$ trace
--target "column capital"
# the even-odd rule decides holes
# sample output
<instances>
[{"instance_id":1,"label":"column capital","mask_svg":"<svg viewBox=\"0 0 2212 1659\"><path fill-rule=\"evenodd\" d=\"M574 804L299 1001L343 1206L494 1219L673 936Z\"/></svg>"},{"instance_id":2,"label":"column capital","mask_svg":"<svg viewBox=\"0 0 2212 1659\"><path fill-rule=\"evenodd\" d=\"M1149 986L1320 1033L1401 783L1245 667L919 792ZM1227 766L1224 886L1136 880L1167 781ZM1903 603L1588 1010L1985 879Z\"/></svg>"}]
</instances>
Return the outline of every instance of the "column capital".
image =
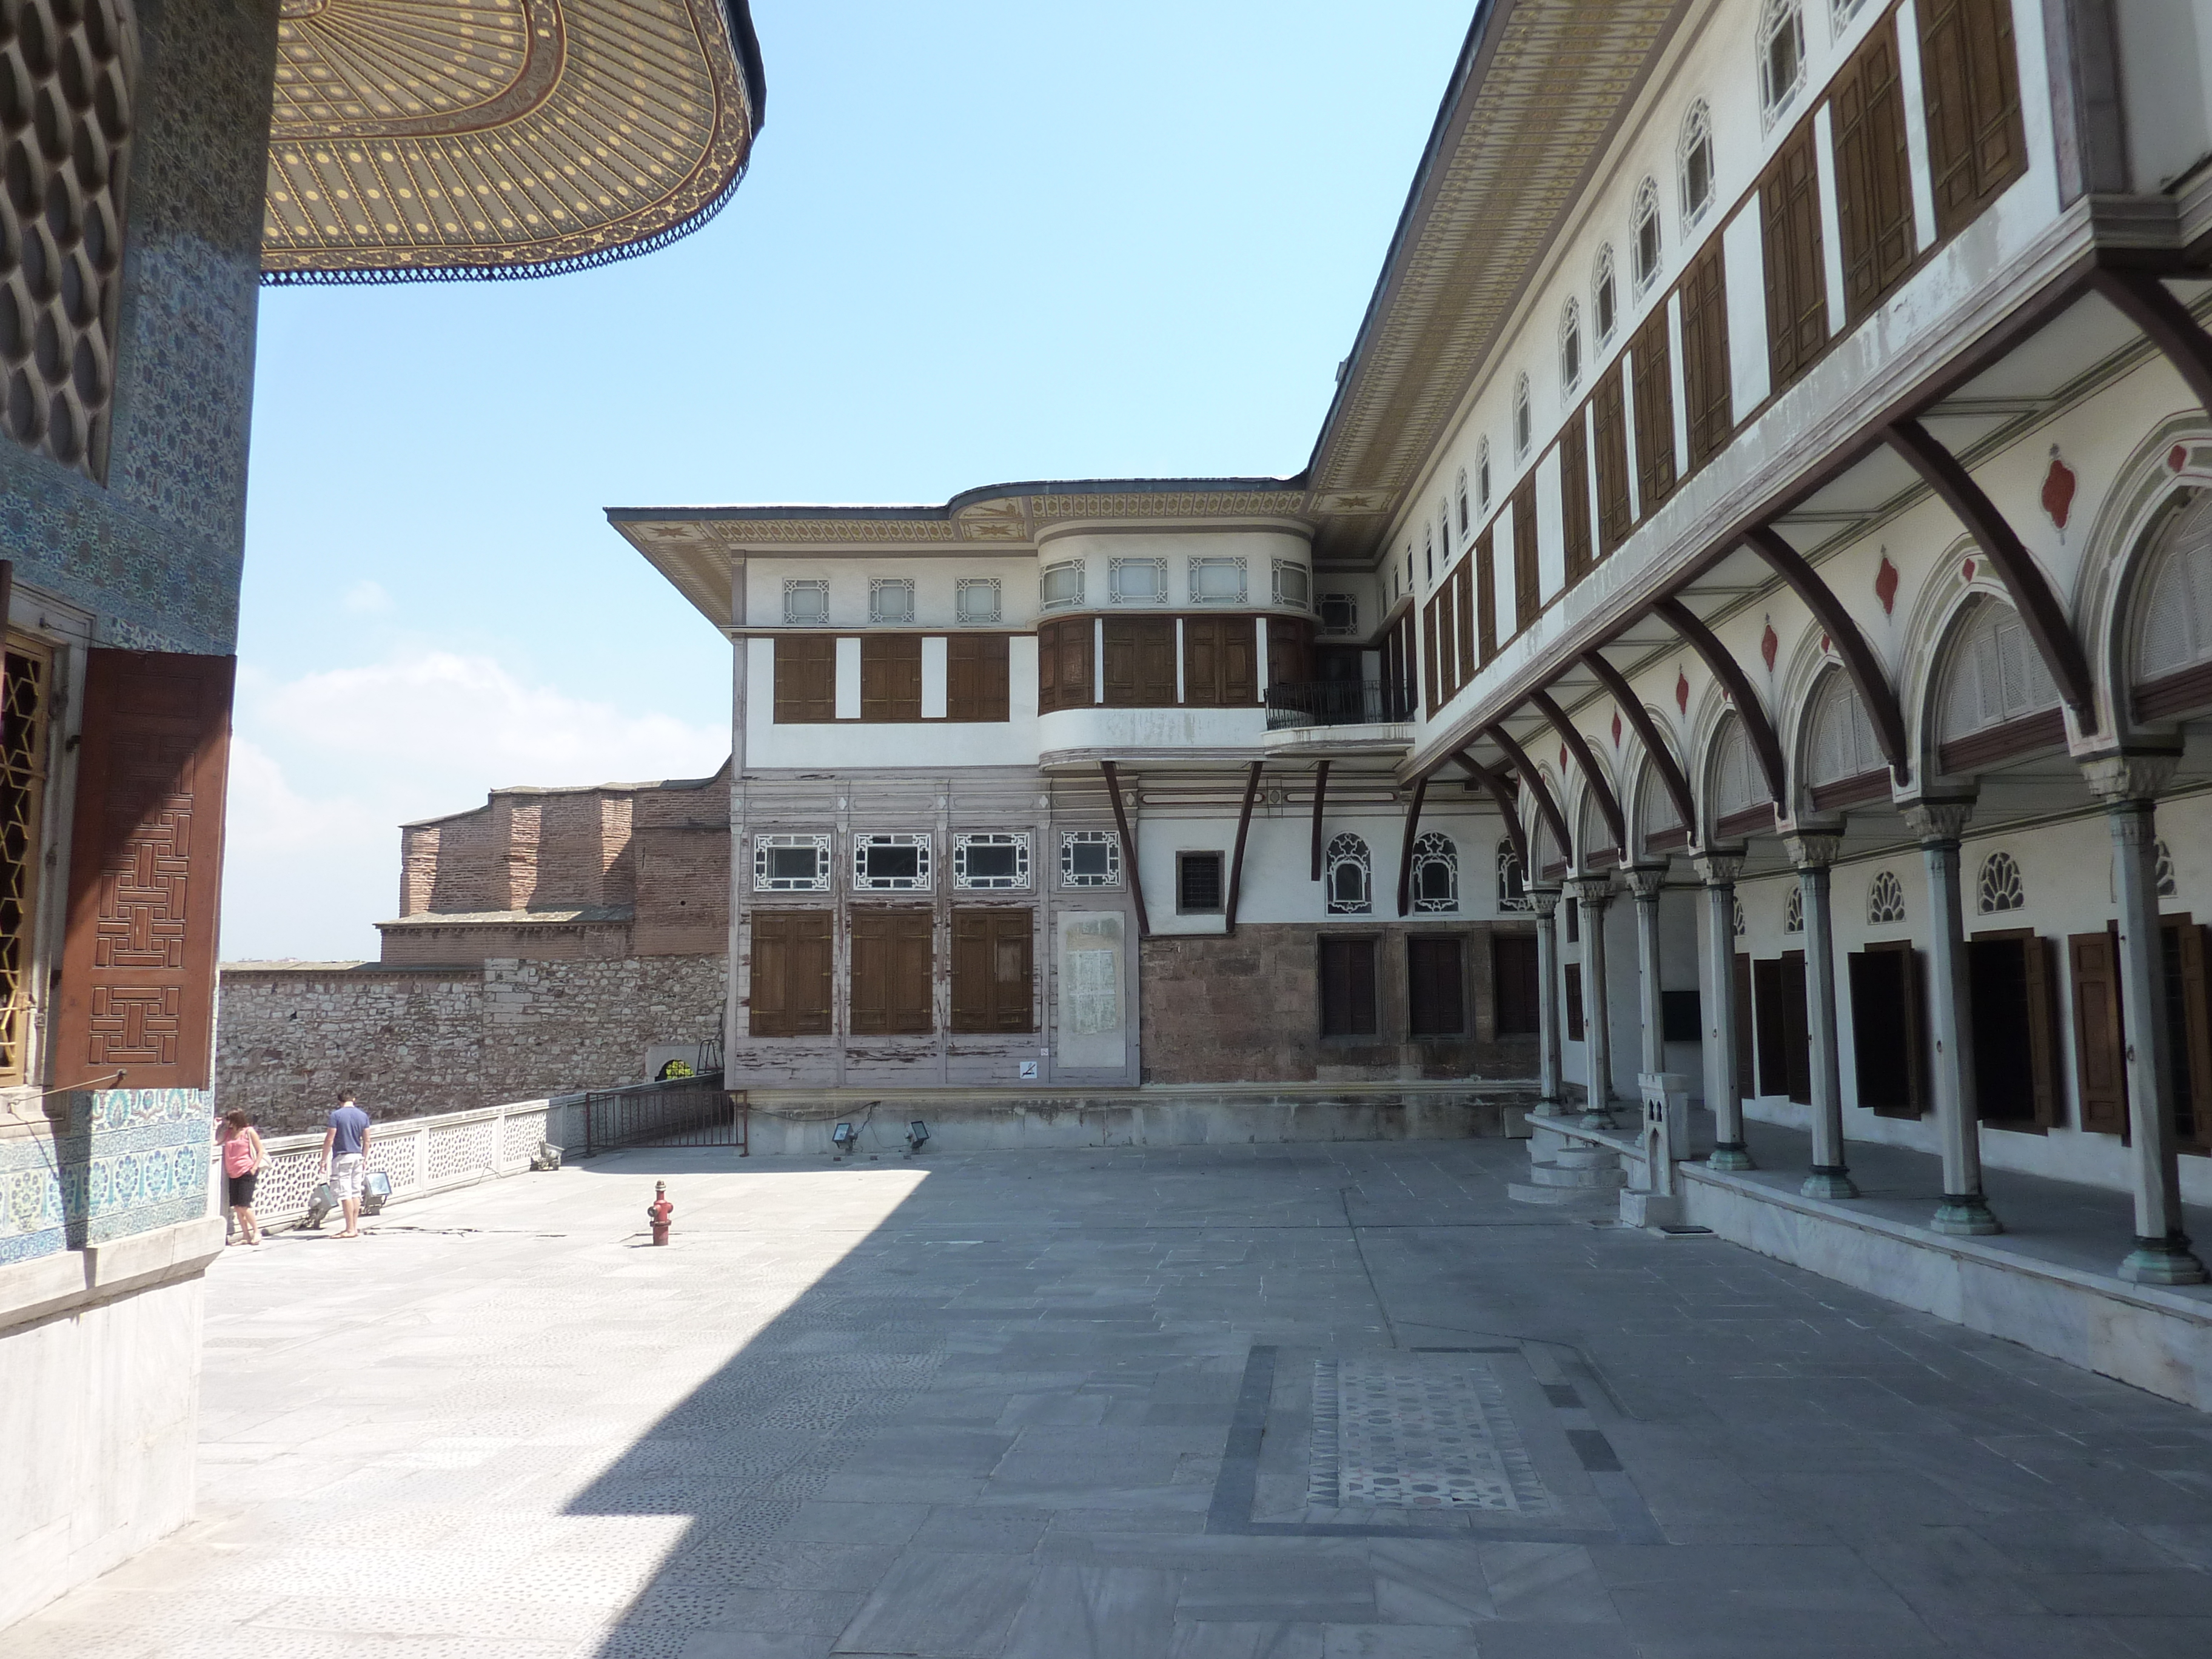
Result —
<instances>
[{"instance_id":1,"label":"column capital","mask_svg":"<svg viewBox=\"0 0 2212 1659\"><path fill-rule=\"evenodd\" d=\"M1662 887L1667 866L1660 865L1638 865L1628 866L1624 872L1635 897L1641 902L1656 902Z\"/></svg>"},{"instance_id":2,"label":"column capital","mask_svg":"<svg viewBox=\"0 0 2212 1659\"><path fill-rule=\"evenodd\" d=\"M1548 921L1553 917L1563 896L1559 887L1548 885L1541 886L1530 885L1525 888L1525 896L1530 904L1542 918Z\"/></svg>"},{"instance_id":3,"label":"column capital","mask_svg":"<svg viewBox=\"0 0 2212 1659\"><path fill-rule=\"evenodd\" d=\"M1839 834L1801 832L1784 837L1784 846L1792 865L1802 871L1809 868L1825 868L1834 862L1839 852L1842 838Z\"/></svg>"},{"instance_id":4,"label":"column capital","mask_svg":"<svg viewBox=\"0 0 2212 1659\"><path fill-rule=\"evenodd\" d=\"M1711 887L1732 886L1739 877L1747 860L1744 854L1739 853L1705 853L1692 859L1692 865L1702 881Z\"/></svg>"},{"instance_id":5,"label":"column capital","mask_svg":"<svg viewBox=\"0 0 2212 1659\"><path fill-rule=\"evenodd\" d=\"M2081 760L2081 769L2087 787L2107 807L2130 800L2150 800L2166 786L2178 763L2179 756L2111 754Z\"/></svg>"},{"instance_id":6,"label":"column capital","mask_svg":"<svg viewBox=\"0 0 2212 1659\"><path fill-rule=\"evenodd\" d=\"M1585 909L1600 908L1610 901L1613 893L1613 877L1608 873L1598 876L1582 876L1571 878L1565 884L1573 890L1574 896Z\"/></svg>"},{"instance_id":7,"label":"column capital","mask_svg":"<svg viewBox=\"0 0 2212 1659\"><path fill-rule=\"evenodd\" d=\"M1909 830L1922 844L1957 843L1973 811L1973 800L1950 801L1923 800L1904 806L1901 813Z\"/></svg>"}]
</instances>

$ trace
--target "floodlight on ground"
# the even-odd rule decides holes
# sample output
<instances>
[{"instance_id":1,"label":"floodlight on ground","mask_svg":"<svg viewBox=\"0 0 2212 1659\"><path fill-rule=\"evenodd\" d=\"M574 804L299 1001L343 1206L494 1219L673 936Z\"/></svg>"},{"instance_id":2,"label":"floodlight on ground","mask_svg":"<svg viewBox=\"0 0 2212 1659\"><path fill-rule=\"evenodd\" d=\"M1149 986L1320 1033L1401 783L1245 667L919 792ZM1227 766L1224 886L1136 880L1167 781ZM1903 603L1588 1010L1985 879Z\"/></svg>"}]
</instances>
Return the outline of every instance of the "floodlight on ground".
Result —
<instances>
[{"instance_id":1,"label":"floodlight on ground","mask_svg":"<svg viewBox=\"0 0 2212 1659\"><path fill-rule=\"evenodd\" d=\"M833 1145L842 1152L852 1150L857 1141L857 1135L852 1122L840 1122L834 1128L832 1137Z\"/></svg>"},{"instance_id":2,"label":"floodlight on ground","mask_svg":"<svg viewBox=\"0 0 2212 1659\"><path fill-rule=\"evenodd\" d=\"M911 1150L919 1151L922 1146L930 1137L925 1122L920 1120L910 1121L908 1135L908 1140Z\"/></svg>"}]
</instances>

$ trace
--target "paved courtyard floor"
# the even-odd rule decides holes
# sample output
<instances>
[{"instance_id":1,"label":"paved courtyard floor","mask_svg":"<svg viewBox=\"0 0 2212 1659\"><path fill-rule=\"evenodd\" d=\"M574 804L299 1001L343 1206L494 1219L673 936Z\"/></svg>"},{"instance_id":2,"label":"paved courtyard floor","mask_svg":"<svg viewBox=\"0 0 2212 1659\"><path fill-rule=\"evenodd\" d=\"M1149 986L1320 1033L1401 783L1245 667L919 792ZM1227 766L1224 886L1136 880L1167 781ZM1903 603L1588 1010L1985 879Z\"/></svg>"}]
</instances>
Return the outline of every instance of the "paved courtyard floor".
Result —
<instances>
[{"instance_id":1,"label":"paved courtyard floor","mask_svg":"<svg viewBox=\"0 0 2212 1659\"><path fill-rule=\"evenodd\" d=\"M2212 1651L2212 1419L1716 1242L1656 1237L1506 1200L1523 1146L1480 1141L925 1157L851 1164L682 1152L621 1154L392 1209L358 1243L296 1234L228 1254L210 1275L200 1518L150 1553L0 1637L7 1658L784 1659L898 1654L959 1659L1711 1659L1780 1655L2202 1659ZM652 1249L641 1234L656 1177L677 1203L675 1244Z\"/></svg>"}]
</instances>

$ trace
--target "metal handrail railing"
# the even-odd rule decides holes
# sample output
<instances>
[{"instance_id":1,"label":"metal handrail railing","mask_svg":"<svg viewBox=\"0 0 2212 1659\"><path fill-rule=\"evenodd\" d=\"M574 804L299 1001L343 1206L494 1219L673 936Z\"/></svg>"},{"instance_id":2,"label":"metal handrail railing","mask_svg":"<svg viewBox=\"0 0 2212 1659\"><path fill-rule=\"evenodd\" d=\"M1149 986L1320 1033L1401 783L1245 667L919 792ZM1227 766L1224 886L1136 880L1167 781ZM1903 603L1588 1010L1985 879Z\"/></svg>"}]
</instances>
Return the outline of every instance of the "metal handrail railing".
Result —
<instances>
[{"instance_id":1,"label":"metal handrail railing","mask_svg":"<svg viewBox=\"0 0 2212 1659\"><path fill-rule=\"evenodd\" d=\"M1413 702L1411 687L1384 681L1334 680L1271 684L1264 696L1269 731L1305 727L1402 722L1412 718Z\"/></svg>"}]
</instances>

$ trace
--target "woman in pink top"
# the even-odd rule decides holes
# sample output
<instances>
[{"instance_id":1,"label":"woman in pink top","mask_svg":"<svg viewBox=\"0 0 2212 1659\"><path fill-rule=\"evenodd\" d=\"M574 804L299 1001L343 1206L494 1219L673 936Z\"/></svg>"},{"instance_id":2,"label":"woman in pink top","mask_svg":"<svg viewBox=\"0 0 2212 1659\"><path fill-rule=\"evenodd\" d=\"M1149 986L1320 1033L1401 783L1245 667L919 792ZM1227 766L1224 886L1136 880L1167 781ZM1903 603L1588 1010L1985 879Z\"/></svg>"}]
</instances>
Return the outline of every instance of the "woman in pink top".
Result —
<instances>
[{"instance_id":1,"label":"woman in pink top","mask_svg":"<svg viewBox=\"0 0 2212 1659\"><path fill-rule=\"evenodd\" d=\"M241 1242L257 1247L262 1236L252 1208L258 1171L266 1159L263 1141L243 1110L233 1110L224 1119L222 1147L228 1202L237 1220Z\"/></svg>"}]
</instances>

